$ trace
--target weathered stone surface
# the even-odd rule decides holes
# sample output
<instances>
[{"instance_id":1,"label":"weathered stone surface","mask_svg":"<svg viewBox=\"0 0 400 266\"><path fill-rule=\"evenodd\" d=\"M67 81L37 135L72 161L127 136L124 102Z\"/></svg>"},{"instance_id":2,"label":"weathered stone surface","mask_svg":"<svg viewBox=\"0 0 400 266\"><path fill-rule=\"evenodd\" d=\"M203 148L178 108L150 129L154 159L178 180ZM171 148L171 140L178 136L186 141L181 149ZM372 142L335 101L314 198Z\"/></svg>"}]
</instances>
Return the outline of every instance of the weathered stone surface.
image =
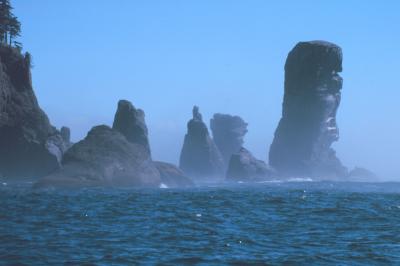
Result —
<instances>
[{"instance_id":1,"label":"weathered stone surface","mask_svg":"<svg viewBox=\"0 0 400 266\"><path fill-rule=\"evenodd\" d=\"M210 121L210 126L212 133L214 141L222 155L226 168L228 165L232 154L238 153L243 145L244 141L244 137L247 132L247 124L242 118L238 116L234 116L227 114L222 114L216 113Z\"/></svg>"},{"instance_id":2,"label":"weathered stone surface","mask_svg":"<svg viewBox=\"0 0 400 266\"><path fill-rule=\"evenodd\" d=\"M52 127L47 116L40 108L32 87L30 67L30 54L22 55L17 49L4 46L0 46L0 160L0 174L8 178L32 178L46 175L60 167L60 161L66 145L60 136L60 132Z\"/></svg>"},{"instance_id":3,"label":"weathered stone surface","mask_svg":"<svg viewBox=\"0 0 400 266\"><path fill-rule=\"evenodd\" d=\"M198 179L213 179L224 176L223 175L224 166L222 157L217 147L209 134L207 127L203 121L197 106L194 106L193 111L193 119L190 120L187 125L188 130L185 138L180 157L180 168L191 177Z\"/></svg>"},{"instance_id":4,"label":"weathered stone surface","mask_svg":"<svg viewBox=\"0 0 400 266\"><path fill-rule=\"evenodd\" d=\"M269 163L283 176L303 176L327 179L346 177L347 170L336 156L330 145L340 137L336 121L336 114L341 98L342 79L338 73L342 71L342 51L340 47L331 43L321 41L299 42L289 54L285 66L285 91L283 105L282 117L276 130L274 139L269 151Z\"/></svg>"},{"instance_id":5,"label":"weathered stone surface","mask_svg":"<svg viewBox=\"0 0 400 266\"><path fill-rule=\"evenodd\" d=\"M148 131L147 127L145 123L145 116L144 112L140 109L136 109L129 101L125 100L120 100L118 104L118 108L114 118L113 129L118 131L124 135L130 142L142 145L150 152L150 148L148 138Z\"/></svg>"},{"instance_id":6,"label":"weathered stone surface","mask_svg":"<svg viewBox=\"0 0 400 266\"><path fill-rule=\"evenodd\" d=\"M245 148L241 148L238 153L233 154L231 157L226 175L227 180L234 181L244 181L249 182L267 180L272 179L275 175L274 170L268 166L265 162L257 159Z\"/></svg>"},{"instance_id":7,"label":"weathered stone surface","mask_svg":"<svg viewBox=\"0 0 400 266\"><path fill-rule=\"evenodd\" d=\"M63 168L47 177L42 178L34 187L90 187L94 186L141 187L159 187L161 183L160 174L151 159L147 148L140 144L130 142L126 137L116 130L114 130L107 126L103 125L92 128L85 139L73 145L65 154L63 160Z\"/></svg>"},{"instance_id":8,"label":"weathered stone surface","mask_svg":"<svg viewBox=\"0 0 400 266\"><path fill-rule=\"evenodd\" d=\"M182 188L195 186L192 180L184 174L184 172L176 166L172 164L158 161L155 161L154 163L160 173L161 180L162 184L166 185L169 188Z\"/></svg>"}]
</instances>

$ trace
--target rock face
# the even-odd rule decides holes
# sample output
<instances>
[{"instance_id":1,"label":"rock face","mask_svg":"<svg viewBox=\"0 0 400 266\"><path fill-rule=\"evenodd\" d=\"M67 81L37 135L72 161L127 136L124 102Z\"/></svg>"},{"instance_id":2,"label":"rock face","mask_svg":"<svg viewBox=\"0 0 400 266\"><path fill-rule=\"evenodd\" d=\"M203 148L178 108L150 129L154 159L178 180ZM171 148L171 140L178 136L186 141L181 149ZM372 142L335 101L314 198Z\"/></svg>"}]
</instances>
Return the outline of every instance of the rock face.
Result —
<instances>
[{"instance_id":1,"label":"rock face","mask_svg":"<svg viewBox=\"0 0 400 266\"><path fill-rule=\"evenodd\" d=\"M234 116L226 114L214 114L213 118L210 121L210 126L215 144L216 144L222 156L226 167L228 166L232 154L238 153L243 145L244 141L244 137L247 132L247 124L242 118L238 116Z\"/></svg>"},{"instance_id":2,"label":"rock face","mask_svg":"<svg viewBox=\"0 0 400 266\"><path fill-rule=\"evenodd\" d=\"M249 151L244 148L241 148L238 153L233 154L231 157L226 175L227 180L234 181L245 181L249 182L266 180L270 179L275 176L275 172L263 161L256 159Z\"/></svg>"},{"instance_id":3,"label":"rock face","mask_svg":"<svg viewBox=\"0 0 400 266\"><path fill-rule=\"evenodd\" d=\"M321 41L299 42L288 55L285 66L285 88L282 117L276 130L274 139L269 151L269 162L281 175L290 176L329 178L339 178L347 176L347 170L336 156L330 145L340 137L336 121L336 114L341 98L342 79L337 72L342 72L342 52L340 47L331 43Z\"/></svg>"},{"instance_id":4,"label":"rock face","mask_svg":"<svg viewBox=\"0 0 400 266\"><path fill-rule=\"evenodd\" d=\"M183 173L183 171L176 166L175 165L163 162L155 161L154 163L160 173L161 180L162 184L166 185L169 188L179 188L190 187L194 186L194 184L192 180Z\"/></svg>"},{"instance_id":5,"label":"rock face","mask_svg":"<svg viewBox=\"0 0 400 266\"><path fill-rule=\"evenodd\" d=\"M214 179L218 177L222 177L224 166L222 157L216 145L209 135L207 127L203 121L197 106L194 106L193 111L193 118L188 122L187 126L188 130L185 136L184 142L180 157L180 168L191 177L198 179L196 180Z\"/></svg>"},{"instance_id":6,"label":"rock face","mask_svg":"<svg viewBox=\"0 0 400 266\"><path fill-rule=\"evenodd\" d=\"M55 173L40 180L36 186L41 187L59 186L66 187L116 186L130 186L157 187L161 184L160 176L158 171L152 162L146 147L142 145L130 142L123 134L104 125L100 125L91 129L85 139L73 145L65 154L63 160L63 168Z\"/></svg>"},{"instance_id":7,"label":"rock face","mask_svg":"<svg viewBox=\"0 0 400 266\"><path fill-rule=\"evenodd\" d=\"M0 154L0 174L8 178L28 178L44 176L59 168L62 155L69 146L64 141L59 131L52 127L46 114L40 109L32 87L30 68L30 54L22 55L17 49L4 46L0 46Z\"/></svg>"},{"instance_id":8,"label":"rock face","mask_svg":"<svg viewBox=\"0 0 400 266\"><path fill-rule=\"evenodd\" d=\"M150 152L150 148L148 138L148 131L147 127L145 123L145 116L144 112L140 109L136 109L129 101L124 100L120 100L118 104L118 108L114 118L113 129L118 131L124 135L130 142L142 145L144 147Z\"/></svg>"}]
</instances>

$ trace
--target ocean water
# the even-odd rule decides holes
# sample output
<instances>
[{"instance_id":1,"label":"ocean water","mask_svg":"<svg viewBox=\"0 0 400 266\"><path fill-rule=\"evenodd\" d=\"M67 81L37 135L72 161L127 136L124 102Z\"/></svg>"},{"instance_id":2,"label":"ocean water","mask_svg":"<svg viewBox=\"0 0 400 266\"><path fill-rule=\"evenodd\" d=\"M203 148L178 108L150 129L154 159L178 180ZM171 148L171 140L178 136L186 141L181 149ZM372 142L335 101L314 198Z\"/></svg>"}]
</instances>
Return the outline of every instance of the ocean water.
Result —
<instances>
[{"instance_id":1,"label":"ocean water","mask_svg":"<svg viewBox=\"0 0 400 266\"><path fill-rule=\"evenodd\" d=\"M189 189L160 189L148 190L84 189L77 191L36 191L23 184L18 185L0 184L0 265L7 265L139 265L249 265L280 264L291 265L377 265L400 264L400 183L341 183L319 182L289 182L285 183L267 183L252 185L241 184Z\"/></svg>"}]
</instances>

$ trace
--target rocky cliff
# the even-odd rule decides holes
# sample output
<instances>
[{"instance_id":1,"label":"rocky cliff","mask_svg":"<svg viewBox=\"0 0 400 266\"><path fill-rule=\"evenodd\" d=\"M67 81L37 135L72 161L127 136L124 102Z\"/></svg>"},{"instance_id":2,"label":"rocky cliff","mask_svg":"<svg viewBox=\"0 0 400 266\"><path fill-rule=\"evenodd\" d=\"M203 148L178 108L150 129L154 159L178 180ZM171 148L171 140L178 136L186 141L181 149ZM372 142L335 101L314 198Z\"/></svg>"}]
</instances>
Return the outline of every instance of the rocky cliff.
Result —
<instances>
[{"instance_id":1,"label":"rocky cliff","mask_svg":"<svg viewBox=\"0 0 400 266\"><path fill-rule=\"evenodd\" d=\"M198 180L205 179L214 179L223 177L224 165L222 157L217 147L211 138L207 127L202 118L197 106L194 106L193 111L193 118L187 123L187 133L185 136L180 158L180 168L188 175Z\"/></svg>"},{"instance_id":2,"label":"rocky cliff","mask_svg":"<svg viewBox=\"0 0 400 266\"><path fill-rule=\"evenodd\" d=\"M47 116L39 106L34 92L32 87L30 67L31 63L31 59L29 54L22 55L19 50L6 46L0 46L0 175L9 178L28 178L44 176L59 168L62 155L69 147L69 143L65 142L60 132L51 125Z\"/></svg>"},{"instance_id":3,"label":"rocky cliff","mask_svg":"<svg viewBox=\"0 0 400 266\"><path fill-rule=\"evenodd\" d=\"M343 177L347 175L347 170L336 156L331 144L339 139L339 132L336 120L336 113L341 100L342 78L338 75L342 70L342 51L340 47L331 43L321 41L299 42L288 55L285 66L285 86L282 117L276 130L274 139L269 151L269 163L283 176L308 176L326 179Z\"/></svg>"}]
</instances>

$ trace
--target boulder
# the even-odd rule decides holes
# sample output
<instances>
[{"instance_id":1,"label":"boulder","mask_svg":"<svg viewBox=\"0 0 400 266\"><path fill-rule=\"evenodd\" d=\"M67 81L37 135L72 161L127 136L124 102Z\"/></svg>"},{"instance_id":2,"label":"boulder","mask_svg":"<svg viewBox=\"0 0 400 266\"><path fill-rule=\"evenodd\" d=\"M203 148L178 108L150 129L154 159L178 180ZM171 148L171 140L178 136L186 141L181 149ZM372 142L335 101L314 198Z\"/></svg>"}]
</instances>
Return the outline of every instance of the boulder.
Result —
<instances>
[{"instance_id":1,"label":"boulder","mask_svg":"<svg viewBox=\"0 0 400 266\"><path fill-rule=\"evenodd\" d=\"M285 66L285 86L282 117L276 130L273 142L270 148L269 157L269 162L282 176L311 177L318 179L346 178L347 170L336 156L335 151L331 148L331 144L339 139L339 132L336 120L336 114L341 99L342 79L338 73L342 71L342 51L340 47L332 43L321 41L299 42L288 55Z\"/></svg>"},{"instance_id":2,"label":"boulder","mask_svg":"<svg viewBox=\"0 0 400 266\"><path fill-rule=\"evenodd\" d=\"M223 177L224 165L222 157L217 147L209 134L206 124L203 122L202 117L197 106L194 106L193 111L193 118L187 123L187 134L185 135L184 142L181 153L179 167L187 174L197 180L215 180Z\"/></svg>"},{"instance_id":3,"label":"boulder","mask_svg":"<svg viewBox=\"0 0 400 266\"><path fill-rule=\"evenodd\" d=\"M184 172L176 166L172 164L158 161L155 161L154 163L160 173L161 181L166 187L171 188L178 188L193 187L194 185L193 181L188 177L184 174Z\"/></svg>"},{"instance_id":4,"label":"boulder","mask_svg":"<svg viewBox=\"0 0 400 266\"><path fill-rule=\"evenodd\" d=\"M39 106L32 85L30 68L31 64L30 54L22 55L18 49L1 45L0 48L0 153L0 174L8 178L32 178L46 175L56 170L60 167L60 162L63 154L66 150L68 145L64 142L60 132L51 125L47 116Z\"/></svg>"},{"instance_id":5,"label":"boulder","mask_svg":"<svg viewBox=\"0 0 400 266\"><path fill-rule=\"evenodd\" d=\"M210 121L210 126L215 144L216 144L222 156L226 167L228 167L229 162L232 154L238 153L243 145L244 141L244 137L247 132L247 124L242 118L238 116L234 116L227 114L222 114L216 113Z\"/></svg>"},{"instance_id":6,"label":"boulder","mask_svg":"<svg viewBox=\"0 0 400 266\"><path fill-rule=\"evenodd\" d=\"M233 154L231 157L226 175L226 179L230 181L242 181L249 182L269 180L276 176L276 175L273 169L267 165L264 161L256 159L247 149L241 148L238 153Z\"/></svg>"},{"instance_id":7,"label":"boulder","mask_svg":"<svg viewBox=\"0 0 400 266\"><path fill-rule=\"evenodd\" d=\"M126 137L129 142L139 144L146 148L150 153L150 148L148 138L148 130L145 121L145 113L140 109L136 109L132 104L132 103L126 100L120 100L118 104L118 108L114 118L113 129L118 131Z\"/></svg>"}]
</instances>

